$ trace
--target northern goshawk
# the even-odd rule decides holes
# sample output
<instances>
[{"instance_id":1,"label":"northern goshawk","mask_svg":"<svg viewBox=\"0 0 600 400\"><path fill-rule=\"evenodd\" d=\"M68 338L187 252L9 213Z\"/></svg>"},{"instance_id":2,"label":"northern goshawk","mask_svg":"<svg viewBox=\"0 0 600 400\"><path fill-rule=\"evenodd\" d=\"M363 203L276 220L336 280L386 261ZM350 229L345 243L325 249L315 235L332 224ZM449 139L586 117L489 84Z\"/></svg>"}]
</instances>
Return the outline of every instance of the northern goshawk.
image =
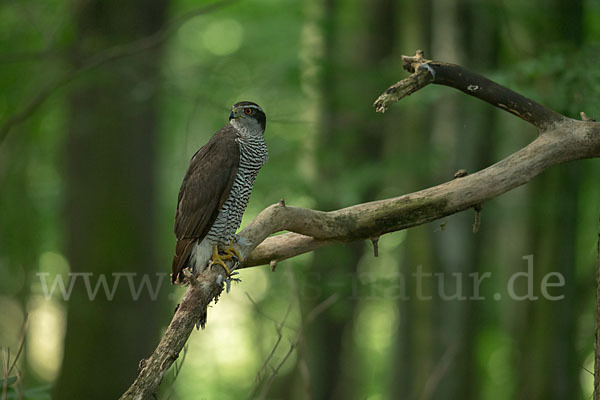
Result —
<instances>
[{"instance_id":1,"label":"northern goshawk","mask_svg":"<svg viewBox=\"0 0 600 400\"><path fill-rule=\"evenodd\" d=\"M209 263L222 265L229 277L230 272L225 262L235 257L242 262L240 255L233 247L236 231L239 227L251 193L256 176L268 157L264 136L266 117L261 107L252 102L242 101L233 105L229 118L229 123L214 134L207 144L200 148L193 156L180 188L174 228L177 241L172 267L172 283L183 283L184 277L183 271L188 268L195 276L206 268Z\"/></svg>"}]
</instances>

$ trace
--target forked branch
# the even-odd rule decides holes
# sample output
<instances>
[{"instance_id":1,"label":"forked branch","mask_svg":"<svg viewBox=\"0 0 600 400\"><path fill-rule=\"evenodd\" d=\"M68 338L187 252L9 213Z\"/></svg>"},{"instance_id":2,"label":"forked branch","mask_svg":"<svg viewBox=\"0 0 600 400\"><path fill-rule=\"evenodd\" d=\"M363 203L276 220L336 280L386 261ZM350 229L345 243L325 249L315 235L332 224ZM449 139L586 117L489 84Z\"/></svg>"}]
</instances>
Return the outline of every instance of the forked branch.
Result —
<instances>
[{"instance_id":1,"label":"forked branch","mask_svg":"<svg viewBox=\"0 0 600 400\"><path fill-rule=\"evenodd\" d=\"M526 183L551 166L565 162L600 156L600 124L590 120L579 121L568 118L479 75L456 65L424 59L421 51L414 57L403 57L404 67L413 74L388 89L375 102L376 111L385 111L391 104L431 83L441 84L453 87L511 113L531 123L540 130L540 135L527 146L484 170L426 189L394 198L356 205L338 210L326 212L287 206L282 202L266 208L239 233L248 243L236 246L245 260L243 268L266 264L274 265L279 261L331 244L369 239L391 232L426 223L473 207ZM218 266L200 275L190 286L159 345L149 359L144 361L137 379L122 398L127 399L149 399L156 392L162 378L181 350L196 323L204 320L207 305L222 292L223 271ZM289 233L268 237L281 230Z\"/></svg>"}]
</instances>

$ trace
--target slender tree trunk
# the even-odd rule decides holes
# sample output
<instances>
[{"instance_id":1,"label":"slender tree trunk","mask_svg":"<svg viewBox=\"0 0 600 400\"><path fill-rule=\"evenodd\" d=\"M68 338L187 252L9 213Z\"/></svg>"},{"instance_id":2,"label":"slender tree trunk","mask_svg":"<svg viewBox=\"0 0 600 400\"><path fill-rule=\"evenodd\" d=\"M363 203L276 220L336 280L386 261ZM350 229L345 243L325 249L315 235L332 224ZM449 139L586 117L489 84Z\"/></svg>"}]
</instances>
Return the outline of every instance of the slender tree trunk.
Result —
<instances>
[{"instance_id":1,"label":"slender tree trunk","mask_svg":"<svg viewBox=\"0 0 600 400\"><path fill-rule=\"evenodd\" d=\"M597 258L596 281L596 296L595 319L595 334L594 351L595 355L594 364L594 385L593 400L600 400L600 221L599 219L597 241Z\"/></svg>"},{"instance_id":2,"label":"slender tree trunk","mask_svg":"<svg viewBox=\"0 0 600 400\"><path fill-rule=\"evenodd\" d=\"M475 294L472 282L472 274L479 277L488 270L485 246L490 240L489 233L494 227L484 209L479 216L484 219L482 224L475 228L476 210L470 210L449 222L445 232L434 236L442 243L443 250L439 253L442 269L446 275L445 282L456 282L451 273L459 271L461 285L454 291L467 301L450 301L446 304L459 309L454 315L446 314L441 326L435 330L439 332L453 332L454 340L441 347L438 352L438 364L446 359L450 360L451 365L441 382L437 394L437 398L447 398L449 393L453 393L452 398L467 400L481 399L480 388L483 376L480 372L478 341L486 314L481 312L482 305L480 301L470 300ZM457 102L461 111L456 114L460 122L455 126L456 134L456 144L451 165L444 171L451 172L463 168L470 172L480 170L494 163L496 111L483 104L467 105L462 97ZM497 29L495 19L485 11L486 5L470 8L462 2L457 5L455 25L459 27L456 35L470 40L460 40L464 44L459 51L479 69L494 69L497 55ZM501 326L500 321L495 320L496 325Z\"/></svg>"},{"instance_id":3,"label":"slender tree trunk","mask_svg":"<svg viewBox=\"0 0 600 400\"><path fill-rule=\"evenodd\" d=\"M558 301L549 301L538 293L539 301L519 302L517 312L521 313L520 321L525 322L517 327L517 341L521 356L516 359L517 396L521 399L540 398L548 399L581 398L579 375L583 361L578 354L575 346L578 308L575 271L578 234L578 220L582 175L581 164L569 164L558 170L549 171L533 184L534 195L530 199L531 216L529 220L532 239L530 249L526 254L533 254L533 266L535 273L534 287L539 288L543 277L549 273L561 273L565 283L560 292L566 297ZM555 0L553 8L557 14L557 19L563 22L558 26L546 24L540 30L546 34L542 40L538 33L540 49L548 40L569 42L576 47L582 40L582 7L581 1Z\"/></svg>"},{"instance_id":4,"label":"slender tree trunk","mask_svg":"<svg viewBox=\"0 0 600 400\"><path fill-rule=\"evenodd\" d=\"M467 316L465 302L443 299L441 294L453 296L457 294L460 287L454 276L464 276L473 264L473 239L465 213L449 219L444 230L428 231L433 245L432 269L434 273L442 273L443 280L434 280L432 312L434 334L432 344L434 350L431 362L432 367L428 373L426 382L419 398L423 400L438 399L454 399L459 397L462 371L458 357L464 349L461 345ZM437 174L439 179L444 179L460 168L467 168L472 162L473 153L469 151L470 143L463 147L460 142L467 134L462 131L465 116L461 104L464 99L449 92L434 105L433 113L437 117L433 119L432 132L432 147L444 151ZM432 52L437 57L453 60L460 64L464 60L465 50L460 39L459 4L457 0L438 0L432 2Z\"/></svg>"},{"instance_id":5,"label":"slender tree trunk","mask_svg":"<svg viewBox=\"0 0 600 400\"><path fill-rule=\"evenodd\" d=\"M419 267L423 273L443 273L443 288L437 278L423 281L422 293L433 294L432 300L419 300L414 288L408 288L411 301L400 300L401 321L412 321L401 325L395 364L394 390L395 398L415 398L420 399L445 398L475 399L479 397L477 339L481 321L477 301L442 300L437 293L442 288L447 295L471 296L473 291L467 274L480 272L487 224L475 235L472 231L474 212L467 212L447 219L443 228L430 225L411 229L404 244L403 265L403 277L411 277ZM421 132L432 132L431 138L424 134L417 135L403 147L406 154L441 154L434 157L438 176L434 180L448 180L456 170L463 168L472 172L492 163L493 144L491 127L494 120L494 111L482 104L470 105L466 116L464 99L449 92L426 116L416 112L407 112L401 119L404 125L427 125L414 130ZM487 68L493 63L495 31L494 24L482 11L481 6L464 7L462 2L447 2L433 1L422 3L420 20L430 20L431 31L422 33L431 39L431 52L436 56L459 60L466 56L472 61L478 60ZM418 179L411 187L426 186L433 178L424 167L420 173L407 164L408 171L402 179L408 181ZM462 278L460 286L453 273L459 273ZM402 13L407 22L416 17Z\"/></svg>"},{"instance_id":6,"label":"slender tree trunk","mask_svg":"<svg viewBox=\"0 0 600 400\"><path fill-rule=\"evenodd\" d=\"M395 14L396 2L392 0L367 0L358 6L334 1L325 1L322 25L324 48L324 65L320 81L320 95L322 103L320 110L316 155L317 174L315 192L319 209L332 209L346 205L350 195L359 202L373 200L380 189L381 176L372 176L368 179L352 182L346 180L353 172L380 162L382 155L384 128L382 120L373 122L372 111L367 103L363 104L356 101L365 92L377 93L380 87L387 84L385 77L372 72L381 69L383 60L390 56L395 38ZM317 251L312 268L314 272L309 279L319 276L319 281L310 281L311 286L317 284L320 297L313 299L305 299L304 308L308 310L336 291L340 294L341 301L321 316L322 320L309 326L306 339L312 394L315 399L353 398L361 394L357 392L360 370L355 368L357 354L353 350L352 331L358 300L351 300L353 283L357 279L356 268L366 249L365 243L352 243L343 248L331 248ZM344 12L345 6L365 15L365 25L350 30L345 26L340 26L339 17ZM356 44L351 52L341 50L340 41L352 40ZM353 75L360 74L362 79L348 79L344 74L351 68ZM323 196L317 188L328 187L328 197Z\"/></svg>"},{"instance_id":7,"label":"slender tree trunk","mask_svg":"<svg viewBox=\"0 0 600 400\"><path fill-rule=\"evenodd\" d=\"M322 69L317 89L320 93L321 107L318 111L318 131L316 139L316 154L315 158L316 174L314 185L318 209L333 209L340 206L339 198L325 197L323 192L319 192L318 187L337 187L328 193L338 193L341 188L339 178L341 173L340 164L344 158L327 156L338 146L342 129L338 124L341 119L341 109L337 98L339 87L338 66L349 60L341 61L337 44L340 36L339 17L341 4L335 0L326 0L324 4L321 28L323 35L323 50ZM347 326L351 323L355 304L344 301L344 305L337 304L320 316L320 320L308 327L305 344L312 399L335 399L343 376L341 360L344 354L346 341L344 335ZM341 277L350 275L355 269L356 257L360 257L361 250L358 244L350 244L351 251L337 247L328 248L316 252L310 274L306 282L315 286L319 294L315 298L303 298L303 309L308 311L335 292L340 292L343 298L349 297L349 283ZM337 147L335 154L346 154Z\"/></svg>"},{"instance_id":8,"label":"slender tree trunk","mask_svg":"<svg viewBox=\"0 0 600 400\"><path fill-rule=\"evenodd\" d=\"M158 284L155 250L155 187L156 137L158 130L158 103L160 50L151 50L138 57L131 58L112 64L92 73L74 87L70 94L69 129L64 151L66 184L66 249L72 272L91 273L92 288L103 273L110 286L114 281L113 273L136 273L133 279L136 288L141 285L143 274L148 274L153 287ZM161 298L153 299L148 291L143 290L137 302L129 289L126 280L122 278L112 301L100 289L94 301L90 299L82 282L75 282L73 292L68 304L68 321L62 372L55 389L56 398L73 399L96 398L117 398L134 379L139 360L151 352L158 333L157 312ZM131 41L150 34L159 29L165 21L166 0L118 2L114 1L95 0L76 2L75 15L77 42L72 59L75 64L104 48Z\"/></svg>"}]
</instances>

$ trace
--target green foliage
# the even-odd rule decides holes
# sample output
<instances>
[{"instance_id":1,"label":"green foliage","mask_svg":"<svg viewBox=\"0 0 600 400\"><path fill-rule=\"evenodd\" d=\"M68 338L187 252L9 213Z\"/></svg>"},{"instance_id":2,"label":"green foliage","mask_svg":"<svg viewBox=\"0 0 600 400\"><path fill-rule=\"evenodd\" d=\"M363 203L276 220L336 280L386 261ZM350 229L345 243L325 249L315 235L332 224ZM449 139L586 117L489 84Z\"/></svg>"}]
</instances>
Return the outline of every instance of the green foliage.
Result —
<instances>
[{"instance_id":1,"label":"green foliage","mask_svg":"<svg viewBox=\"0 0 600 400\"><path fill-rule=\"evenodd\" d=\"M541 89L536 92L536 97L539 101L572 118L579 119L579 112L586 111L592 114L600 107L600 100L597 95L600 90L600 73L596 67L600 61L600 45L595 44L579 49L573 49L565 45L557 46L542 54L537 58L525 61L519 64L513 73L518 76L524 85Z\"/></svg>"}]
</instances>

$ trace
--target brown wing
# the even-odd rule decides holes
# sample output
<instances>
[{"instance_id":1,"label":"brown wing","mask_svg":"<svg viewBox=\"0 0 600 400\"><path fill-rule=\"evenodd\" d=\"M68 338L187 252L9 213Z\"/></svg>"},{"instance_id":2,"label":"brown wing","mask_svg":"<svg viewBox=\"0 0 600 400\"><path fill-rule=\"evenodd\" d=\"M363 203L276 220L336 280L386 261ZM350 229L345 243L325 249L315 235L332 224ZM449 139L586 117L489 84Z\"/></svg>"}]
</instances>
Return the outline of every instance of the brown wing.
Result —
<instances>
[{"instance_id":1,"label":"brown wing","mask_svg":"<svg viewBox=\"0 0 600 400\"><path fill-rule=\"evenodd\" d=\"M172 282L176 281L190 256L194 243L203 239L207 234L214 222L223 204L228 198L238 170L240 154L235 131L231 125L227 125L216 133L205 146L199 149L192 158L179 192L178 203L175 218L175 233L177 240L176 249L172 267Z\"/></svg>"}]
</instances>

